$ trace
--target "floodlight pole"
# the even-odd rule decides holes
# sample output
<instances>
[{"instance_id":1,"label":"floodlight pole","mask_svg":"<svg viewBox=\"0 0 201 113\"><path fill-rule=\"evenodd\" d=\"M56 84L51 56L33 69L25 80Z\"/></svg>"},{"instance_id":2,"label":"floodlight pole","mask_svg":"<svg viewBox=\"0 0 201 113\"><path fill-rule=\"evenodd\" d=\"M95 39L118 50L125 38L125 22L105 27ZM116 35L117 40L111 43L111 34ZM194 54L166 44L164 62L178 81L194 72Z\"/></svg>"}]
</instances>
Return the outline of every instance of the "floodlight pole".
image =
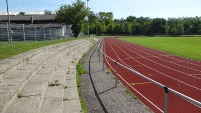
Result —
<instances>
[{"instance_id":1,"label":"floodlight pole","mask_svg":"<svg viewBox=\"0 0 201 113\"><path fill-rule=\"evenodd\" d=\"M8 0L6 0L7 9L8 21L8 44L11 44L12 42L12 40L10 38L10 30L11 32L10 25L10 18L8 4Z\"/></svg>"},{"instance_id":2,"label":"floodlight pole","mask_svg":"<svg viewBox=\"0 0 201 113\"><path fill-rule=\"evenodd\" d=\"M88 38L89 36L89 16L88 5L88 1L90 0L87 0L87 10L88 14L87 12L88 20Z\"/></svg>"}]
</instances>

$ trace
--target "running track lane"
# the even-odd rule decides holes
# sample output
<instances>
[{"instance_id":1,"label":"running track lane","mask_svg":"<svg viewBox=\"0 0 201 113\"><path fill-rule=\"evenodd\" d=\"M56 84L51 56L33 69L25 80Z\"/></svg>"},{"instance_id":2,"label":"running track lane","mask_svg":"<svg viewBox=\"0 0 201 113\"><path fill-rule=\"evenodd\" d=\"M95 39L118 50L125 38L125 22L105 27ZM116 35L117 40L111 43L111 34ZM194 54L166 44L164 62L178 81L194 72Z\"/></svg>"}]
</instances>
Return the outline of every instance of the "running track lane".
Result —
<instances>
[{"instance_id":1,"label":"running track lane","mask_svg":"<svg viewBox=\"0 0 201 113\"><path fill-rule=\"evenodd\" d=\"M169 87L190 97L199 101L201 101L201 62L191 60L177 56L155 50L134 44L126 42L113 38L104 38L104 52L109 56L114 59L118 62L137 71L146 76L160 83ZM124 69L119 66L118 69L119 77L118 79L127 87L144 103L153 111L157 113L163 112L164 106L164 89L160 88L157 86L138 76ZM201 113L201 108L196 106L177 96L171 93L168 93L168 113ZM111 67L113 74L115 67L114 63L105 57L105 63L110 69Z\"/></svg>"}]
</instances>

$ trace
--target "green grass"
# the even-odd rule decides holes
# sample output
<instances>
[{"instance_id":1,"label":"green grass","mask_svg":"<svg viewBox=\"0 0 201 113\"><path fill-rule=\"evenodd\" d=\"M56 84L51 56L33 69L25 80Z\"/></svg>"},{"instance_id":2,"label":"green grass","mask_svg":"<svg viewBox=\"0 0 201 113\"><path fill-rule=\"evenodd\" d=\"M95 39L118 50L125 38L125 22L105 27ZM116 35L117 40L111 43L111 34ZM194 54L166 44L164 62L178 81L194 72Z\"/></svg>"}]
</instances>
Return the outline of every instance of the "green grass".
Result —
<instances>
[{"instance_id":1,"label":"green grass","mask_svg":"<svg viewBox=\"0 0 201 113\"><path fill-rule=\"evenodd\" d=\"M134 37L130 38L127 37L123 38L118 38L125 41L130 42L141 45L151 48L155 49L169 53L177 55L188 58L201 61L201 37L136 37L138 38Z\"/></svg>"},{"instance_id":2,"label":"green grass","mask_svg":"<svg viewBox=\"0 0 201 113\"><path fill-rule=\"evenodd\" d=\"M1 60L17 55L21 53L23 53L33 49L39 48L45 46L56 44L65 42L70 41L76 39L74 38L71 38L67 39L63 39L57 40L47 41L31 42L23 43L25 42L13 42L13 44L11 45L9 45L5 42L2 43L1 41L0 45L0 60Z\"/></svg>"},{"instance_id":3,"label":"green grass","mask_svg":"<svg viewBox=\"0 0 201 113\"><path fill-rule=\"evenodd\" d=\"M82 97L81 85L81 81L79 80L81 80L80 76L83 74L86 74L87 73L86 70L83 69L83 66L81 62L79 61L76 67L77 68L76 77L77 86L78 90L78 94L79 96L82 109L82 112L85 113L86 113L86 109L85 105L84 100Z\"/></svg>"}]
</instances>

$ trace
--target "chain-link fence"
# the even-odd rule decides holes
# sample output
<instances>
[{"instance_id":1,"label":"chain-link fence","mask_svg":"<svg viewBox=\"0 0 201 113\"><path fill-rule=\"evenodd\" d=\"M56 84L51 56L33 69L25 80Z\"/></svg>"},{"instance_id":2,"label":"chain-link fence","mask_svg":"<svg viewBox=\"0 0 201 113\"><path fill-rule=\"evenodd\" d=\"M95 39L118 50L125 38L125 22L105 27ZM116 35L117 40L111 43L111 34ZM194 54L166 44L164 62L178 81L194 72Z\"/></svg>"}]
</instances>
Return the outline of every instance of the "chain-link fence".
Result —
<instances>
[{"instance_id":1,"label":"chain-link fence","mask_svg":"<svg viewBox=\"0 0 201 113\"><path fill-rule=\"evenodd\" d=\"M69 26L58 24L31 24L27 25L23 24L13 24L13 23L9 25L8 23L0 23L0 41L6 41L10 42L15 41L32 41L53 40L61 38L65 38L72 37L73 35L71 30Z\"/></svg>"}]
</instances>

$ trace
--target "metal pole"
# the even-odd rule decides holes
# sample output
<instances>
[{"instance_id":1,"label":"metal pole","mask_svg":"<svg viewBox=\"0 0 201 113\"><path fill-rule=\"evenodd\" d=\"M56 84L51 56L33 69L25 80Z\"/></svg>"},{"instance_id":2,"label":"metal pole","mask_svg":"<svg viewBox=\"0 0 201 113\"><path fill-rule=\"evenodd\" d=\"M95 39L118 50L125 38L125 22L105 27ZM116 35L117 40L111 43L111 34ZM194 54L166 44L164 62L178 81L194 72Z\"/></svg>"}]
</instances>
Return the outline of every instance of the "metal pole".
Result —
<instances>
[{"instance_id":1,"label":"metal pole","mask_svg":"<svg viewBox=\"0 0 201 113\"><path fill-rule=\"evenodd\" d=\"M89 10L88 12L88 38L89 36ZM88 9L88 1L90 0L87 0L87 11Z\"/></svg>"},{"instance_id":2,"label":"metal pole","mask_svg":"<svg viewBox=\"0 0 201 113\"><path fill-rule=\"evenodd\" d=\"M52 41L52 31L50 27L50 35Z\"/></svg>"},{"instance_id":3,"label":"metal pole","mask_svg":"<svg viewBox=\"0 0 201 113\"><path fill-rule=\"evenodd\" d=\"M45 42L45 28L43 26L43 30L44 40Z\"/></svg>"},{"instance_id":4,"label":"metal pole","mask_svg":"<svg viewBox=\"0 0 201 113\"><path fill-rule=\"evenodd\" d=\"M9 13L8 0L6 0L7 8L8 21L8 44L12 44L12 40L10 40L10 30L11 32L10 25L10 17Z\"/></svg>"},{"instance_id":5,"label":"metal pole","mask_svg":"<svg viewBox=\"0 0 201 113\"><path fill-rule=\"evenodd\" d=\"M35 40L37 43L36 32L36 25L35 28Z\"/></svg>"},{"instance_id":6,"label":"metal pole","mask_svg":"<svg viewBox=\"0 0 201 113\"><path fill-rule=\"evenodd\" d=\"M98 48L98 52L99 60L100 62L100 48Z\"/></svg>"},{"instance_id":7,"label":"metal pole","mask_svg":"<svg viewBox=\"0 0 201 113\"><path fill-rule=\"evenodd\" d=\"M116 84L115 84L117 88L118 75L118 66L116 62L115 63L115 69L116 81L115 80Z\"/></svg>"},{"instance_id":8,"label":"metal pole","mask_svg":"<svg viewBox=\"0 0 201 113\"><path fill-rule=\"evenodd\" d=\"M164 87L165 93L164 108L164 113L167 113L168 109L168 94L169 90L168 92L168 87Z\"/></svg>"},{"instance_id":9,"label":"metal pole","mask_svg":"<svg viewBox=\"0 0 201 113\"><path fill-rule=\"evenodd\" d=\"M9 33L8 21L7 23L6 21L7 31L8 35L7 36L8 40L8 44L10 44Z\"/></svg>"},{"instance_id":10,"label":"metal pole","mask_svg":"<svg viewBox=\"0 0 201 113\"><path fill-rule=\"evenodd\" d=\"M23 33L24 39L24 43L26 43L25 35L24 24L23 25Z\"/></svg>"},{"instance_id":11,"label":"metal pole","mask_svg":"<svg viewBox=\"0 0 201 113\"><path fill-rule=\"evenodd\" d=\"M104 54L102 54L103 60L103 71L104 69Z\"/></svg>"}]
</instances>

